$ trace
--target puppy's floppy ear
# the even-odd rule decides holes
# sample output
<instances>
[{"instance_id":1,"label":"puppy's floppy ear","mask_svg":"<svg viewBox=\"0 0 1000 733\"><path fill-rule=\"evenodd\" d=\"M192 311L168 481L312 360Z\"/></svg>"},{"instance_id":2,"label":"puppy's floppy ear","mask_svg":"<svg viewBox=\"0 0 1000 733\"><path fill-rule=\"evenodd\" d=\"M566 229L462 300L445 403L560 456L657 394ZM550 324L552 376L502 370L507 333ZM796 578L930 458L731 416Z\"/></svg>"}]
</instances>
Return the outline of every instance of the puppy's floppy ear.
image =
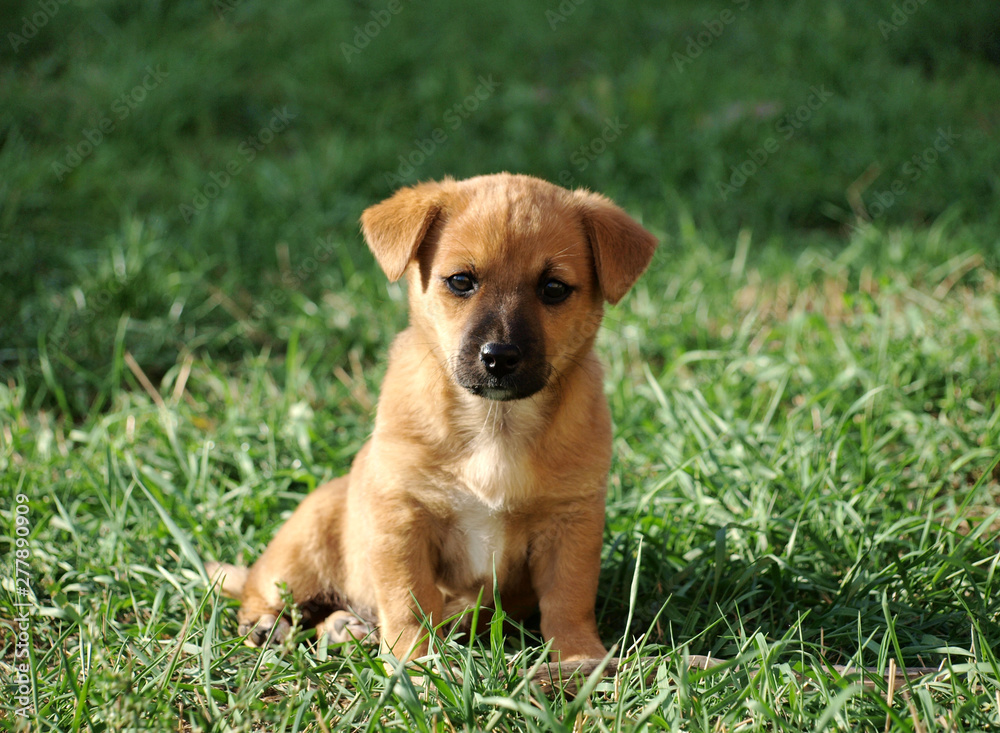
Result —
<instances>
[{"instance_id":1,"label":"puppy's floppy ear","mask_svg":"<svg viewBox=\"0 0 1000 733\"><path fill-rule=\"evenodd\" d=\"M573 193L579 200L582 223L592 248L598 281L605 300L612 304L616 303L625 295L649 264L658 243L657 239L606 197L583 190L579 190Z\"/></svg>"},{"instance_id":2,"label":"puppy's floppy ear","mask_svg":"<svg viewBox=\"0 0 1000 733\"><path fill-rule=\"evenodd\" d=\"M395 281L400 278L443 207L444 191L442 184L432 182L401 189L389 198L366 209L361 216L363 234L370 249L390 281Z\"/></svg>"}]
</instances>

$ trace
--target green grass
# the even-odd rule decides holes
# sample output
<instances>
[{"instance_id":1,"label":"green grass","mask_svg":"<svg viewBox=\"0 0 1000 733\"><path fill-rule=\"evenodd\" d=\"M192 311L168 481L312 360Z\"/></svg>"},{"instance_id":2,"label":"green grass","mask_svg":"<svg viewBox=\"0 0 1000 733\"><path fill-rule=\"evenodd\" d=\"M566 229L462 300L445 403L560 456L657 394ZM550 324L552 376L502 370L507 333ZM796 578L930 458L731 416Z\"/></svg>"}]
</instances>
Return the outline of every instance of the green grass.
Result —
<instances>
[{"instance_id":1,"label":"green grass","mask_svg":"<svg viewBox=\"0 0 1000 733\"><path fill-rule=\"evenodd\" d=\"M399 730L1000 731L1000 222L1000 93L996 3L919 4L888 32L893 3L686 2L615 7L586 1L550 26L560 4L405 4L348 63L341 46L388 4L201 2L39 4L8 2L0 11L0 477L3 486L0 668L5 685L25 663L33 719L18 721L18 686L4 687L0 721L15 730ZM233 605L206 589L199 558L251 562L306 492L345 469L369 433L388 342L405 321L404 292L382 278L356 231L359 212L405 181L504 170L530 173L611 194L664 240L650 270L621 305L609 310L599 343L616 430L598 611L603 640L626 658L656 658L589 685L577 697L546 696L521 675L546 659L536 629L486 629L472 644L448 637L421 681L390 673L369 650L317 646L307 634L263 652L240 645ZM894 693L830 671L829 664L886 669L890 662L949 671ZM47 12L44 27L15 51L9 39L37 12ZM710 655L732 662L706 671L687 670L684 654ZM72 167L71 153L107 119L101 142ZM454 108L479 88L483 99L453 128ZM231 162L238 167L214 196L211 185ZM249 161L247 136L263 146Z\"/></svg>"}]
</instances>

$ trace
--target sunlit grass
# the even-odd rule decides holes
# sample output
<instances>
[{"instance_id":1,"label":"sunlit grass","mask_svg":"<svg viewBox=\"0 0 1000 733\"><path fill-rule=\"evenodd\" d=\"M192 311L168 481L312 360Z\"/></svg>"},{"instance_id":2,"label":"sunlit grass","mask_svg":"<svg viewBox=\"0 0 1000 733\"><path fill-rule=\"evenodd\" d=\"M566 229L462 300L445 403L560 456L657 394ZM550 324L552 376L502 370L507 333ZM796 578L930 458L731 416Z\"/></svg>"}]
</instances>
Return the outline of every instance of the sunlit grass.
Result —
<instances>
[{"instance_id":1,"label":"sunlit grass","mask_svg":"<svg viewBox=\"0 0 1000 733\"><path fill-rule=\"evenodd\" d=\"M264 652L245 648L236 634L234 606L206 588L199 557L251 562L304 492L345 468L370 429L370 403L381 370L365 356L333 361L315 337L331 314L325 304L287 316L280 328L297 335L283 357L251 354L235 365L188 354L147 390L120 349L114 368L126 387L104 395L105 409L82 423L70 423L51 410L31 411L17 383L1 386L7 495L27 495L31 528L32 658L39 730L108 729L374 729L619 730L644 727L691 730L885 729L985 730L997 725L998 661L998 453L1000 417L993 346L999 328L994 275L955 258L940 265L920 265L924 236L913 237L903 258L874 277L867 264L888 235L871 232L841 254L807 251L794 260L752 251L741 271L725 258L693 253L650 273L627 302L610 313L600 343L616 425L616 460L610 483L606 548L598 608L602 634L627 662L614 678L593 677L585 695L545 694L521 675L546 660L535 635L487 633L470 644L449 637L418 681L392 672L370 650L315 646L308 635ZM888 698L883 674L891 662L899 666L940 666L944 673ZM729 663L703 671L687 669L684 654L710 655ZM384 306L357 300L361 328ZM17 597L5 583L8 618ZM831 664L855 668L842 680Z\"/></svg>"}]
</instances>

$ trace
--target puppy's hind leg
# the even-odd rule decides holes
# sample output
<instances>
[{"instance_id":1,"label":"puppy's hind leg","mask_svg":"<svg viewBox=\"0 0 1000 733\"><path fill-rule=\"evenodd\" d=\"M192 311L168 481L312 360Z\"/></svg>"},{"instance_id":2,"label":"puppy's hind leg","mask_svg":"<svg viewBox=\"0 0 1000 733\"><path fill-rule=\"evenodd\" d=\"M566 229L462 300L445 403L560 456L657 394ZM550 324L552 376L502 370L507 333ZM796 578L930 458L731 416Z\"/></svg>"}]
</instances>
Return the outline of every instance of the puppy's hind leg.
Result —
<instances>
[{"instance_id":1,"label":"puppy's hind leg","mask_svg":"<svg viewBox=\"0 0 1000 733\"><path fill-rule=\"evenodd\" d=\"M230 598L241 599L248 574L248 568L235 566L230 564L211 561L204 564L211 586L217 586L222 594Z\"/></svg>"},{"instance_id":2,"label":"puppy's hind leg","mask_svg":"<svg viewBox=\"0 0 1000 733\"><path fill-rule=\"evenodd\" d=\"M247 645L258 646L267 642L278 643L286 637L291 627L287 615L286 600L290 599L301 608L324 604L339 594L344 572L340 547L341 525L348 479L341 477L318 488L306 497L287 522L283 525L260 557L246 573L241 595L241 606L238 616L240 634L247 634Z\"/></svg>"}]
</instances>

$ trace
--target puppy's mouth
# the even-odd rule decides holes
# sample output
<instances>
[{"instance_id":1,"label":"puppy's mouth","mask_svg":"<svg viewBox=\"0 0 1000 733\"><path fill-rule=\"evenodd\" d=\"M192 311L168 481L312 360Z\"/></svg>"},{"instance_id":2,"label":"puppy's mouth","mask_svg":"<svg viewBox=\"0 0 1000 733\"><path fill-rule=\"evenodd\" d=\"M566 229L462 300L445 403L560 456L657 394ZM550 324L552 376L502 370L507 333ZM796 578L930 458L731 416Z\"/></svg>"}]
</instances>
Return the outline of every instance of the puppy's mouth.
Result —
<instances>
[{"instance_id":1,"label":"puppy's mouth","mask_svg":"<svg viewBox=\"0 0 1000 733\"><path fill-rule=\"evenodd\" d=\"M507 386L501 384L477 383L466 384L459 380L459 385L471 393L484 399L495 401L510 401L528 398L540 391L544 387L544 383L537 385L514 384Z\"/></svg>"},{"instance_id":2,"label":"puppy's mouth","mask_svg":"<svg viewBox=\"0 0 1000 733\"><path fill-rule=\"evenodd\" d=\"M523 399L533 396L546 386L551 368L543 358L533 357L530 351L526 354L515 344L489 342L474 348L462 349L454 365L454 377L457 384L476 396L493 401L509 401Z\"/></svg>"}]
</instances>

